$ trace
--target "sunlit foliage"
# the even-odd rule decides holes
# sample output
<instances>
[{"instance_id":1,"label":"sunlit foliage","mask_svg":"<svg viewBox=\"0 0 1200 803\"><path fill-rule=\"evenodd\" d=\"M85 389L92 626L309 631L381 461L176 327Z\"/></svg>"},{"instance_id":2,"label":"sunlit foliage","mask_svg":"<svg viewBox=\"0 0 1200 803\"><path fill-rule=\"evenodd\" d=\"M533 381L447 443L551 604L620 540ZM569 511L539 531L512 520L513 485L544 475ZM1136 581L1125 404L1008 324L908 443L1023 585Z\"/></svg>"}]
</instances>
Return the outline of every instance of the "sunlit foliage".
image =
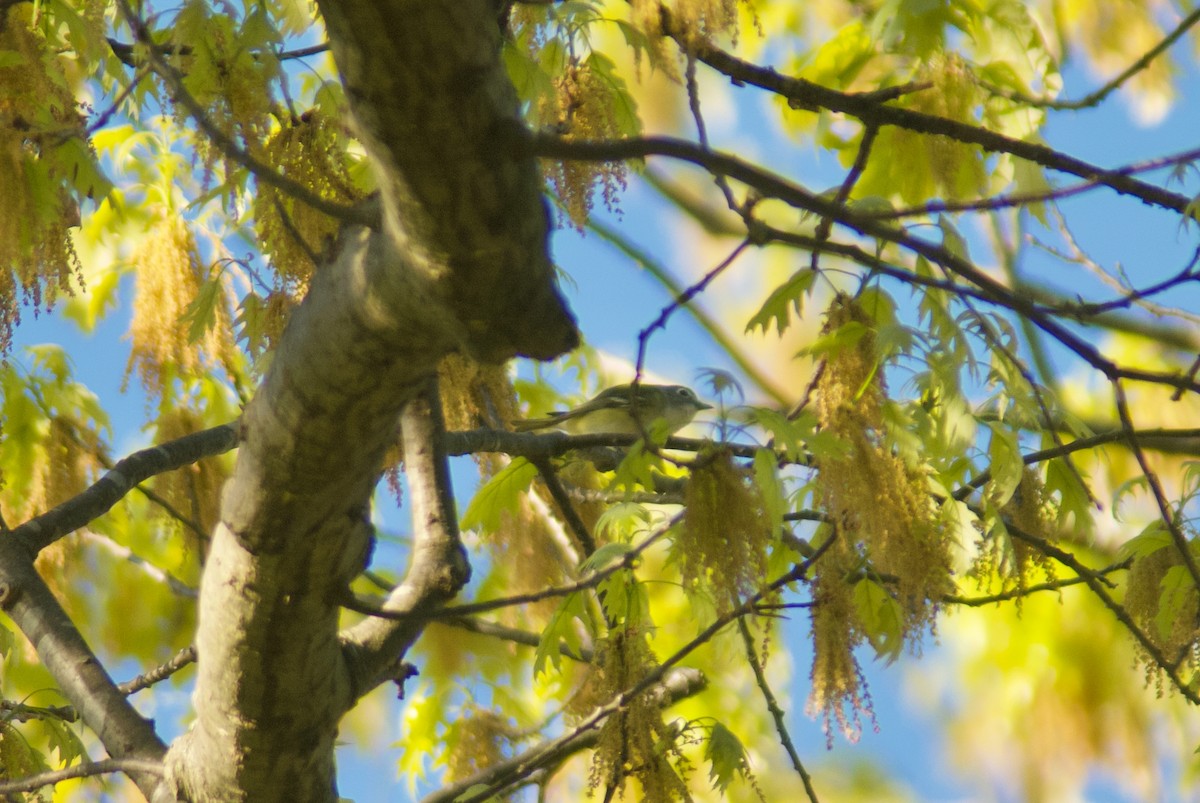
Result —
<instances>
[{"instance_id":1,"label":"sunlit foliage","mask_svg":"<svg viewBox=\"0 0 1200 803\"><path fill-rule=\"evenodd\" d=\"M610 243L641 272L602 277L637 305L646 274L663 288L658 319L630 321L618 304L600 311L600 324L624 327L618 359L589 345L554 365L489 365L453 352L436 372L448 445L459 451L453 486L473 575L459 602L486 604L442 617L431 610L409 660L420 668L395 710L368 696L351 740L396 744L395 765L412 786L520 798L520 785L536 785L546 799L793 799L843 782L809 777L791 735L816 719L828 746L901 724L879 717L877 674L915 665L970 789L1048 801L1079 797L1091 771L1107 765L1140 800L1172 796L1163 772L1195 777L1200 673L1196 340L1195 253L1169 268L1091 251L1077 232L1099 214L1116 232L1144 205L1165 225L1148 236L1195 248L1195 151L1142 163L1094 165L1050 139L1055 115L1123 102L1142 125L1168 119L1200 15L1145 0L990 1L572 0L497 4L502 58L531 137L496 132L495 162L537 155L560 226L598 253ZM0 6L0 536L46 524L60 505L83 505L116 460L149 443L169 445L237 419L347 227L378 213L370 197L382 169L365 157L314 6L295 2L142 4L57 0ZM160 665L193 639L195 596L234 457L211 455L153 477L42 550L36 566L103 659ZM511 432L511 425L622 382L690 382L687 349L658 350L656 336L689 314L720 357L693 440L597 436L582 445ZM0 616L0 777L22 777L97 754L94 738L49 697L57 679ZM425 523L395 525L382 494L374 515L381 556L352 586L359 597L391 588ZM21 337L31 311L105 341L97 348L30 344ZM97 353L125 380L121 395L96 396L80 379ZM378 469L406 505L402 443ZM598 261L558 266L584 282ZM1094 82L1067 97L1064 81L1082 72ZM536 751L558 738L568 745L548 758ZM1072 207L1076 195L1112 206Z\"/></svg>"}]
</instances>

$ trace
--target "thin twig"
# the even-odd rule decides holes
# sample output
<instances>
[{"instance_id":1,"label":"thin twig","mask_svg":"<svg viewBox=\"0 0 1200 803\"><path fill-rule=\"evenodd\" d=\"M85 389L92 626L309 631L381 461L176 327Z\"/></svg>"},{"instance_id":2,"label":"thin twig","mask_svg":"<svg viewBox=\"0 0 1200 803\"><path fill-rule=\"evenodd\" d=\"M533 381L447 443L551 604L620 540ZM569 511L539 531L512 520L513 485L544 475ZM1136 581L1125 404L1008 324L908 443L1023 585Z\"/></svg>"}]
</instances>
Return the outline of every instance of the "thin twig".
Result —
<instances>
[{"instance_id":1,"label":"thin twig","mask_svg":"<svg viewBox=\"0 0 1200 803\"><path fill-rule=\"evenodd\" d=\"M762 664L758 657L751 634L744 618L740 618L738 624L748 661L755 676L756 682L774 722L780 743L784 747L795 770L801 779L808 797L811 803L818 803L818 799L809 774L803 765L786 726L786 714L780 706L768 683Z\"/></svg>"},{"instance_id":2,"label":"thin twig","mask_svg":"<svg viewBox=\"0 0 1200 803\"><path fill-rule=\"evenodd\" d=\"M1045 582L988 595L972 597L954 594L943 595L941 599L942 603L974 607L978 607L1025 598L1037 592L1050 591L1059 591L1064 588L1087 582L1082 575ZM1133 559L1131 559L1095 571L1094 574L1099 577L1105 577L1113 572L1128 570Z\"/></svg>"},{"instance_id":3,"label":"thin twig","mask_svg":"<svg viewBox=\"0 0 1200 803\"><path fill-rule=\"evenodd\" d=\"M1179 675L1177 667L1165 657L1157 645L1133 620L1129 613L1114 599L1105 586L1107 580L1096 572L1082 565L1073 555L1026 531L1009 521L1004 524L1008 532L1074 571L1088 588L1131 634L1155 665L1168 676L1173 686L1191 703L1200 706L1200 694Z\"/></svg>"},{"instance_id":4,"label":"thin twig","mask_svg":"<svg viewBox=\"0 0 1200 803\"><path fill-rule=\"evenodd\" d=\"M740 242L726 257L699 280L688 287L670 303L663 307L656 319L640 331L638 337L638 349L634 376L640 378L643 373L649 337L657 330L665 328L667 321L678 309L688 304L694 298L705 290L709 284L730 266L751 243L749 238Z\"/></svg>"},{"instance_id":5,"label":"thin twig","mask_svg":"<svg viewBox=\"0 0 1200 803\"><path fill-rule=\"evenodd\" d=\"M1128 401L1122 384L1118 378L1111 378L1119 418L1128 436L1128 443L1148 484L1160 512L1162 519L1166 525L1176 548L1196 588L1200 590L1200 570L1187 535L1183 532L1177 517L1172 511L1158 476L1152 469L1141 446L1128 406Z\"/></svg>"},{"instance_id":6,"label":"thin twig","mask_svg":"<svg viewBox=\"0 0 1200 803\"><path fill-rule=\"evenodd\" d=\"M655 530L640 543L609 565L568 584L537 591L493 600L406 612L389 611L379 604L359 599L351 595L339 601L344 608L366 615L384 619L416 622L465 616L557 598L593 588L618 571L630 569L634 567L644 551L664 537L682 518L681 512Z\"/></svg>"},{"instance_id":7,"label":"thin twig","mask_svg":"<svg viewBox=\"0 0 1200 803\"><path fill-rule=\"evenodd\" d=\"M1077 100L1060 100L1036 97L1015 90L1002 88L981 80L976 80L979 85L996 96L1031 106L1056 110L1078 110L1097 106L1135 75L1149 67L1153 61L1179 39L1200 20L1200 7L1183 18L1177 26L1153 47L1135 61L1128 67L1098 89Z\"/></svg>"},{"instance_id":8,"label":"thin twig","mask_svg":"<svg viewBox=\"0 0 1200 803\"><path fill-rule=\"evenodd\" d=\"M774 380L755 365L739 343L725 331L722 325L716 320L697 302L686 305L685 309L737 365L755 385L777 403L783 405L788 403L787 394L775 384ZM679 297L686 289L681 281L671 274L667 267L615 229L593 218L588 221L587 228L615 247L645 270L675 297Z\"/></svg>"},{"instance_id":9,"label":"thin twig","mask_svg":"<svg viewBox=\"0 0 1200 803\"><path fill-rule=\"evenodd\" d=\"M197 653L194 646L188 646L181 650L167 662L145 673L117 686L118 690L127 695L131 695L166 679L197 660Z\"/></svg>"},{"instance_id":10,"label":"thin twig","mask_svg":"<svg viewBox=\"0 0 1200 803\"><path fill-rule=\"evenodd\" d=\"M362 225L372 225L373 221L359 209L330 201L257 159L244 149L210 119L204 107L191 95L183 84L181 73L164 59L162 48L154 42L143 21L134 13L127 0L117 0L121 13L139 41L146 46L150 66L166 83L176 101L180 103L212 142L225 156L246 169L259 180L271 185L301 202L337 220Z\"/></svg>"}]
</instances>

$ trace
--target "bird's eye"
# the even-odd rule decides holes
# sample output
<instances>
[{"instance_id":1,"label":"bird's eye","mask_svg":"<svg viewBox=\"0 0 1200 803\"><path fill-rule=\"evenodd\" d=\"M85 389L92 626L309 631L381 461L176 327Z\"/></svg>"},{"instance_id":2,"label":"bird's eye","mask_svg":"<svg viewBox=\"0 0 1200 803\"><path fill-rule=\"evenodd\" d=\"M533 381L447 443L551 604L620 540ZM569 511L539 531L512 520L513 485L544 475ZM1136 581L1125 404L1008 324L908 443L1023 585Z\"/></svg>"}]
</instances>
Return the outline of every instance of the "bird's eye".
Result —
<instances>
[{"instance_id":1,"label":"bird's eye","mask_svg":"<svg viewBox=\"0 0 1200 803\"><path fill-rule=\"evenodd\" d=\"M690 399L694 397L694 393L688 388L680 386L676 388L676 394L682 397Z\"/></svg>"}]
</instances>

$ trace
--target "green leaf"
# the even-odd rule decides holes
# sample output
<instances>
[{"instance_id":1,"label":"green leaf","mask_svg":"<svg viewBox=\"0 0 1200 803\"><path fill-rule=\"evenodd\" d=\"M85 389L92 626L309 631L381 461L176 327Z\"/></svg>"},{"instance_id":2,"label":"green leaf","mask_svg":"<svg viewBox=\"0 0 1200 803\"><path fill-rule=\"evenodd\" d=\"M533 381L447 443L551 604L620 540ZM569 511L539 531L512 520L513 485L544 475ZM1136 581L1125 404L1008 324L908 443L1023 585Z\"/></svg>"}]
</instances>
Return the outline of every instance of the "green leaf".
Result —
<instances>
[{"instance_id":1,"label":"green leaf","mask_svg":"<svg viewBox=\"0 0 1200 803\"><path fill-rule=\"evenodd\" d=\"M428 757L437 755L441 746L437 731L444 712L444 700L438 695L429 693L428 687L421 687L414 691L406 690L407 703L402 714L403 739L393 744L401 750L396 764L400 772L413 779L426 777Z\"/></svg>"},{"instance_id":2,"label":"green leaf","mask_svg":"<svg viewBox=\"0 0 1200 803\"><path fill-rule=\"evenodd\" d=\"M940 522L944 527L947 534L956 541L960 548L972 543L979 536L979 531L976 527L979 520L977 516L966 503L952 498L947 498L941 505L939 514Z\"/></svg>"},{"instance_id":3,"label":"green leaf","mask_svg":"<svg viewBox=\"0 0 1200 803\"><path fill-rule=\"evenodd\" d=\"M247 351L253 356L258 356L267 346L264 329L266 306L265 300L254 292L250 292L242 298L238 308L238 313L234 323L239 339L245 341Z\"/></svg>"},{"instance_id":4,"label":"green leaf","mask_svg":"<svg viewBox=\"0 0 1200 803\"><path fill-rule=\"evenodd\" d=\"M120 274L115 270L106 270L97 277L89 279L84 292L76 292L62 307L63 315L73 321L83 331L87 333L93 332L98 321L106 315L108 311L116 309L119 301L117 293L119 288Z\"/></svg>"},{"instance_id":5,"label":"green leaf","mask_svg":"<svg viewBox=\"0 0 1200 803\"><path fill-rule=\"evenodd\" d=\"M1058 522L1064 524L1070 523L1077 531L1090 530L1093 523L1092 514L1094 502L1078 472L1078 468L1073 469L1065 458L1060 457L1047 460L1045 486L1048 493L1058 497Z\"/></svg>"},{"instance_id":6,"label":"green leaf","mask_svg":"<svg viewBox=\"0 0 1200 803\"><path fill-rule=\"evenodd\" d=\"M69 723L52 716L48 716L37 720L43 730L48 750L57 751L59 764L68 765L86 754L86 747Z\"/></svg>"},{"instance_id":7,"label":"green leaf","mask_svg":"<svg viewBox=\"0 0 1200 803\"><path fill-rule=\"evenodd\" d=\"M652 621L649 600L644 583L640 582L632 571L616 571L597 585L597 594L601 600L605 615L609 622L622 623L640 627L648 627Z\"/></svg>"},{"instance_id":8,"label":"green leaf","mask_svg":"<svg viewBox=\"0 0 1200 803\"><path fill-rule=\"evenodd\" d=\"M181 323L186 323L188 327L188 343L197 343L211 329L215 326L217 318L217 305L220 298L220 278L212 278L201 283L198 294L187 307L181 317Z\"/></svg>"},{"instance_id":9,"label":"green leaf","mask_svg":"<svg viewBox=\"0 0 1200 803\"><path fill-rule=\"evenodd\" d=\"M790 325L790 310L794 309L797 316L802 315L804 298L808 295L815 281L816 273L806 266L797 271L782 285L773 291L761 308L747 323L745 330L748 333L760 327L764 335L769 333L772 321L781 336Z\"/></svg>"},{"instance_id":10,"label":"green leaf","mask_svg":"<svg viewBox=\"0 0 1200 803\"><path fill-rule=\"evenodd\" d=\"M856 610L866 632L867 638L876 651L878 657L883 658L889 664L893 662L900 656L903 645L903 612L900 605L882 586L870 579L863 579L856 584L854 594Z\"/></svg>"},{"instance_id":11,"label":"green leaf","mask_svg":"<svg viewBox=\"0 0 1200 803\"><path fill-rule=\"evenodd\" d=\"M560 647L566 647L578 654L582 646L582 629L575 625L576 620L588 624L585 606L585 598L582 593L576 592L566 596L549 621L536 649L533 667L533 673L535 678L541 674L549 662L556 670L560 668L562 657Z\"/></svg>"},{"instance_id":12,"label":"green leaf","mask_svg":"<svg viewBox=\"0 0 1200 803\"><path fill-rule=\"evenodd\" d=\"M580 570L583 575L598 572L605 568L610 564L624 559L625 555L632 551L632 547L626 543L618 542L612 542L598 548L580 564Z\"/></svg>"},{"instance_id":13,"label":"green leaf","mask_svg":"<svg viewBox=\"0 0 1200 803\"><path fill-rule=\"evenodd\" d=\"M1165 522L1161 519L1155 519L1150 522L1140 533L1127 541L1120 547L1117 557L1119 563L1132 558L1144 558L1166 547L1173 546L1174 540Z\"/></svg>"},{"instance_id":14,"label":"green leaf","mask_svg":"<svg viewBox=\"0 0 1200 803\"><path fill-rule=\"evenodd\" d=\"M632 490L639 486L643 488L652 489L654 484L653 468L659 461L656 455L647 451L640 440L632 446L626 454L617 468L614 475L613 486Z\"/></svg>"},{"instance_id":15,"label":"green leaf","mask_svg":"<svg viewBox=\"0 0 1200 803\"><path fill-rule=\"evenodd\" d=\"M1120 507L1125 497L1139 490L1146 490L1150 487L1148 479L1143 473L1138 475L1120 484L1113 493L1112 509L1115 517L1120 521Z\"/></svg>"},{"instance_id":16,"label":"green leaf","mask_svg":"<svg viewBox=\"0 0 1200 803\"><path fill-rule=\"evenodd\" d=\"M797 352L797 356L811 356L816 357L842 351L854 347L865 336L871 331L867 325L858 321L848 321L835 330L822 335L805 348Z\"/></svg>"},{"instance_id":17,"label":"green leaf","mask_svg":"<svg viewBox=\"0 0 1200 803\"><path fill-rule=\"evenodd\" d=\"M1160 593L1157 613L1154 620L1159 636L1164 640L1168 639L1185 606L1198 591L1186 565L1176 565L1168 569L1160 583Z\"/></svg>"},{"instance_id":18,"label":"green leaf","mask_svg":"<svg viewBox=\"0 0 1200 803\"><path fill-rule=\"evenodd\" d=\"M805 413L793 420L781 412L767 408L751 408L744 414L747 423L761 427L770 433L775 448L781 450L789 460L798 461L803 459L810 440L819 435L816 431L816 419L812 414Z\"/></svg>"},{"instance_id":19,"label":"green leaf","mask_svg":"<svg viewBox=\"0 0 1200 803\"><path fill-rule=\"evenodd\" d=\"M615 70L615 65L612 60L597 51L593 51L585 62L590 69L605 80L611 92L607 102L616 122L617 129L621 136L631 138L639 136L642 132L641 120L638 115L636 101L629 91L625 81Z\"/></svg>"},{"instance_id":20,"label":"green leaf","mask_svg":"<svg viewBox=\"0 0 1200 803\"><path fill-rule=\"evenodd\" d=\"M650 523L652 517L648 509L642 504L631 502L618 502L608 506L601 514L597 520L595 527L597 535L604 536L606 540L614 542L628 542L633 534L642 529L644 525Z\"/></svg>"},{"instance_id":21,"label":"green leaf","mask_svg":"<svg viewBox=\"0 0 1200 803\"><path fill-rule=\"evenodd\" d=\"M770 450L764 448L756 450L753 464L755 482L759 490L769 522L770 531L772 539L778 538L783 525L783 518L786 508L786 501L783 494L778 475L777 456Z\"/></svg>"},{"instance_id":22,"label":"green leaf","mask_svg":"<svg viewBox=\"0 0 1200 803\"><path fill-rule=\"evenodd\" d=\"M526 459L517 457L478 490L463 516L461 523L462 529L481 529L487 531L494 531L499 528L501 521L501 514L505 512L515 512L521 494L528 489L537 473L537 468Z\"/></svg>"},{"instance_id":23,"label":"green leaf","mask_svg":"<svg viewBox=\"0 0 1200 803\"><path fill-rule=\"evenodd\" d=\"M942 247L951 254L965 260L969 259L968 247L966 241L956 229L947 215L939 215L937 224L943 235Z\"/></svg>"},{"instance_id":24,"label":"green leaf","mask_svg":"<svg viewBox=\"0 0 1200 803\"><path fill-rule=\"evenodd\" d=\"M989 455L991 476L989 495L998 507L1003 506L1012 496L1021 482L1024 470L1024 462L1015 434L1005 426L997 422L985 422L991 432L989 445Z\"/></svg>"},{"instance_id":25,"label":"green leaf","mask_svg":"<svg viewBox=\"0 0 1200 803\"><path fill-rule=\"evenodd\" d=\"M107 197L113 188L111 181L105 176L87 144L83 139L71 137L52 151L55 173L65 179L80 196L97 201Z\"/></svg>"},{"instance_id":26,"label":"green leaf","mask_svg":"<svg viewBox=\"0 0 1200 803\"><path fill-rule=\"evenodd\" d=\"M718 721L713 723L705 750L705 759L710 765L709 775L713 788L723 794L738 774L745 774L747 763L746 752L744 746L734 733Z\"/></svg>"}]
</instances>

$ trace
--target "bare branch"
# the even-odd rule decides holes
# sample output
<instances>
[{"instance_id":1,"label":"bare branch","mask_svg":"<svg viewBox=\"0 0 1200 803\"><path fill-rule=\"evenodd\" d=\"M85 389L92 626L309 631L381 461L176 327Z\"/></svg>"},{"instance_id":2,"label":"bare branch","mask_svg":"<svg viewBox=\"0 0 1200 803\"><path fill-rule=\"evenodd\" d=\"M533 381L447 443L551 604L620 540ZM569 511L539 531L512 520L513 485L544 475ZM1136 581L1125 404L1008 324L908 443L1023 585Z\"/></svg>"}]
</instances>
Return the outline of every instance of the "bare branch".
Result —
<instances>
[{"instance_id":1,"label":"bare branch","mask_svg":"<svg viewBox=\"0 0 1200 803\"><path fill-rule=\"evenodd\" d=\"M771 68L761 67L742 60L706 42L688 42L699 59L712 68L738 82L752 85L785 97L794 107L815 111L823 109L848 114L874 126L891 125L919 133L945 136L966 144L975 144L987 151L1007 153L1057 171L1066 173L1110 187L1118 193L1132 195L1150 204L1183 213L1191 199L1122 174L1093 165L1037 143L1011 138L980 127L880 102L869 94L840 92L802 79L783 76Z\"/></svg>"},{"instance_id":2,"label":"bare branch","mask_svg":"<svg viewBox=\"0 0 1200 803\"><path fill-rule=\"evenodd\" d=\"M1074 577L1054 580L992 594L972 597L954 594L944 595L941 599L942 603L961 605L969 607L980 607L1024 598L1043 591L1056 591L1086 582L1082 574ZM1131 559L1092 572L1096 576L1102 578L1115 572L1128 570L1131 564Z\"/></svg>"},{"instance_id":3,"label":"bare branch","mask_svg":"<svg viewBox=\"0 0 1200 803\"><path fill-rule=\"evenodd\" d=\"M25 792L33 792L45 786L51 786L67 780L119 772L143 775L162 775L164 771L162 762L127 758L125 759L110 759L83 763L63 769L44 772L16 780L0 781L0 795L13 795Z\"/></svg>"},{"instance_id":4,"label":"bare branch","mask_svg":"<svg viewBox=\"0 0 1200 803\"><path fill-rule=\"evenodd\" d=\"M751 243L751 239L744 239L719 263L697 281L688 287L670 303L662 308L656 319L641 330L638 335L638 348L635 369L635 375L640 378L643 372L649 338L657 329L665 329L667 321L679 308L686 306L697 296L705 290L711 282L732 265Z\"/></svg>"},{"instance_id":5,"label":"bare branch","mask_svg":"<svg viewBox=\"0 0 1200 803\"><path fill-rule=\"evenodd\" d=\"M523 145L536 155L590 161L620 161L656 155L667 156L695 164L711 172L725 174L756 188L765 196L779 199L800 209L831 218L861 234L891 242L922 256L975 285L989 303L1000 305L1026 318L1105 376L1143 381L1200 392L1200 382L1183 374L1170 374L1118 366L1102 354L1098 348L973 264L943 246L912 236L904 230L855 213L778 176L728 154L706 151L686 141L668 137L655 137L610 141L565 140L555 136L531 135ZM1163 204L1181 211L1186 205L1186 198L1171 195L1178 203ZM906 273L880 262L891 272ZM777 233L769 231L764 237L771 240ZM812 247L823 247L815 239Z\"/></svg>"},{"instance_id":6,"label":"bare branch","mask_svg":"<svg viewBox=\"0 0 1200 803\"><path fill-rule=\"evenodd\" d=\"M194 646L188 646L180 651L167 662L129 681L119 684L117 688L124 694L131 695L166 679L197 660L197 654Z\"/></svg>"},{"instance_id":7,"label":"bare branch","mask_svg":"<svg viewBox=\"0 0 1200 803\"><path fill-rule=\"evenodd\" d=\"M11 534L34 554L67 534L86 525L108 511L137 485L155 475L191 464L202 458L227 452L238 444L237 424L228 424L191 434L165 444L138 451L116 463L109 471L86 490L49 511L13 529Z\"/></svg>"},{"instance_id":8,"label":"bare branch","mask_svg":"<svg viewBox=\"0 0 1200 803\"><path fill-rule=\"evenodd\" d=\"M782 405L789 404L787 395L771 377L757 367L741 345L725 331L724 326L701 307L696 299L684 308L758 388L776 402ZM649 253L635 244L620 232L597 219L588 220L587 229L595 233L602 239L610 243L656 280L674 297L680 297L686 289L683 283Z\"/></svg>"}]
</instances>

